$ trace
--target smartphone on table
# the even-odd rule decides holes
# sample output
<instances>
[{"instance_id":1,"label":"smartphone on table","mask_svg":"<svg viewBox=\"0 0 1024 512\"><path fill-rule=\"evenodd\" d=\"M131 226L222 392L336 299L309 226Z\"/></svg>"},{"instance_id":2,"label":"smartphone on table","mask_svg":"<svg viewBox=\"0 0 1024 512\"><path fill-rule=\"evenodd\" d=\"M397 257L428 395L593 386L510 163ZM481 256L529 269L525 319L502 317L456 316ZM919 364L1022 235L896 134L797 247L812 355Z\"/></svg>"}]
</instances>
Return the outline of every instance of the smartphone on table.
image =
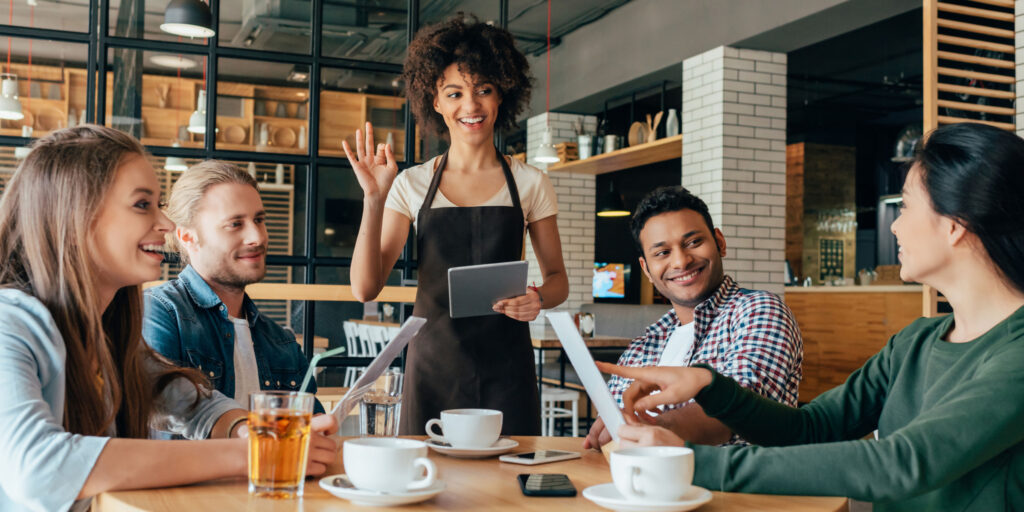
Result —
<instances>
[{"instance_id":1,"label":"smartphone on table","mask_svg":"<svg viewBox=\"0 0 1024 512\"><path fill-rule=\"evenodd\" d=\"M500 461L504 462L528 465L534 465L552 462L574 459L581 456L579 452L556 450L539 450L537 451L503 455L499 457Z\"/></svg>"},{"instance_id":2,"label":"smartphone on table","mask_svg":"<svg viewBox=\"0 0 1024 512\"><path fill-rule=\"evenodd\" d=\"M544 497L572 497L578 493L566 474L519 474L518 479L522 492L525 496Z\"/></svg>"}]
</instances>

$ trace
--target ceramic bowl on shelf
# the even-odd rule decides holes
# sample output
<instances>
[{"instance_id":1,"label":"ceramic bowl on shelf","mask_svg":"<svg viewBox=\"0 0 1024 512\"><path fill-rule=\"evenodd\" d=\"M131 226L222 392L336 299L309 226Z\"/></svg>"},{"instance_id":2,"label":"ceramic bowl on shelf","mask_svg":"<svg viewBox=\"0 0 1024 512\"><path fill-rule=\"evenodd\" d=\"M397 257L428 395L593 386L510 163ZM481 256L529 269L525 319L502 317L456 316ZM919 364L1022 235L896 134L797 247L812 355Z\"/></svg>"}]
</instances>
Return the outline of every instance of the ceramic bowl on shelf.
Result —
<instances>
[{"instance_id":1,"label":"ceramic bowl on shelf","mask_svg":"<svg viewBox=\"0 0 1024 512\"><path fill-rule=\"evenodd\" d=\"M294 147L297 140L297 135L293 129L286 127L280 127L275 130L271 138L273 146L288 148Z\"/></svg>"},{"instance_id":2,"label":"ceramic bowl on shelf","mask_svg":"<svg viewBox=\"0 0 1024 512\"><path fill-rule=\"evenodd\" d=\"M55 107L48 107L39 112L37 116L37 129L45 131L51 131L61 128L62 124L66 119L66 113Z\"/></svg>"},{"instance_id":3,"label":"ceramic bowl on shelf","mask_svg":"<svg viewBox=\"0 0 1024 512\"><path fill-rule=\"evenodd\" d=\"M224 141L233 144L241 144L245 142L247 133L245 128L239 125L229 125L224 132Z\"/></svg>"}]
</instances>

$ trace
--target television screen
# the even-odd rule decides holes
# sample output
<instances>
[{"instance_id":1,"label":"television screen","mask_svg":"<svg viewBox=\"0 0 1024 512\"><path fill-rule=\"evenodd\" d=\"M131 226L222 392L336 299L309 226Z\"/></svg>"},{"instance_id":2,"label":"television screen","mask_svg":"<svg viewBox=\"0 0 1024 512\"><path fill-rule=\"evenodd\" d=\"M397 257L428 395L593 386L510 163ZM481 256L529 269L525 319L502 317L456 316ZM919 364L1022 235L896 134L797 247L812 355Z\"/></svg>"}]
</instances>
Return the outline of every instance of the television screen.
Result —
<instances>
[{"instance_id":1,"label":"television screen","mask_svg":"<svg viewBox=\"0 0 1024 512\"><path fill-rule=\"evenodd\" d=\"M614 298L621 299L625 298L626 288L626 282L630 269L629 264L617 263L603 263L595 262L592 285L594 298Z\"/></svg>"}]
</instances>

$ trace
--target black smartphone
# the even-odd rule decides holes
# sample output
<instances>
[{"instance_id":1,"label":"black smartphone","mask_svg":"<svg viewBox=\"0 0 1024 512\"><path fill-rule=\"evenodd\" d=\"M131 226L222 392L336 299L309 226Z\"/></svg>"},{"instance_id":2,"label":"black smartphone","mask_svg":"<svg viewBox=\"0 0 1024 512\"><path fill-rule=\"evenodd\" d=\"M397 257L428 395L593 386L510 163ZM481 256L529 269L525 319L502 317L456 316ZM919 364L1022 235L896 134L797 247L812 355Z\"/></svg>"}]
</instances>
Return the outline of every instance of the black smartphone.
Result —
<instances>
[{"instance_id":1,"label":"black smartphone","mask_svg":"<svg viewBox=\"0 0 1024 512\"><path fill-rule=\"evenodd\" d=\"M551 497L572 497L578 493L566 474L519 474L518 478L522 493L526 496Z\"/></svg>"}]
</instances>

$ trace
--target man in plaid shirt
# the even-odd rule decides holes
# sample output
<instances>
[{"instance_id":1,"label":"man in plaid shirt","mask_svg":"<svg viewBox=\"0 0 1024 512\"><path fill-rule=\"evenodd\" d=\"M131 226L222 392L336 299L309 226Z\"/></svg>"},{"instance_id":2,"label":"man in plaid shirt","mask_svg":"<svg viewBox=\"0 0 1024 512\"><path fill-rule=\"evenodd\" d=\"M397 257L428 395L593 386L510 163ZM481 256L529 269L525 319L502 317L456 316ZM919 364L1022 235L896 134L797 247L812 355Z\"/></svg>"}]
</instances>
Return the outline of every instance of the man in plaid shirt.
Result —
<instances>
[{"instance_id":1,"label":"man in plaid shirt","mask_svg":"<svg viewBox=\"0 0 1024 512\"><path fill-rule=\"evenodd\" d=\"M769 292L740 288L731 277L724 274L722 259L726 254L725 240L720 230L714 228L706 204L682 186L656 188L642 200L631 220L631 230L641 256L639 262L645 274L673 306L661 319L647 328L645 334L635 339L617 362L625 366L687 366L697 363L705 363L765 397L793 406L797 405L798 384L801 378L802 338L791 312L778 296ZM699 405L692 401L669 408L657 417L657 422L687 440L702 444L736 444L744 442L720 422L705 415ZM599 417L584 443L584 448L599 447L611 439ZM613 375L608 385L621 408L621 395L632 381Z\"/></svg>"}]
</instances>

